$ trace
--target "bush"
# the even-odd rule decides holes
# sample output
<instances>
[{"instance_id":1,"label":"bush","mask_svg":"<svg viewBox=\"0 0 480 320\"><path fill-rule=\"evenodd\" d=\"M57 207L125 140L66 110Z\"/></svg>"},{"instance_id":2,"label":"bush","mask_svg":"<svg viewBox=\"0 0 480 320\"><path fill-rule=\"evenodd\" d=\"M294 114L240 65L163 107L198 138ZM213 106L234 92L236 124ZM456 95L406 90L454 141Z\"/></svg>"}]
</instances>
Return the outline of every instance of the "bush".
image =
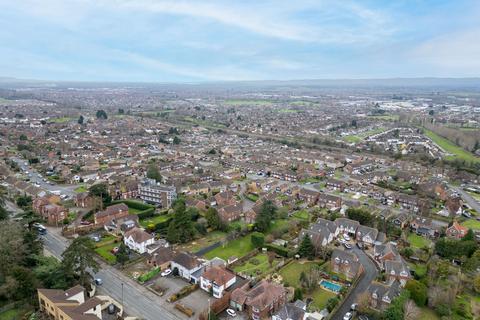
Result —
<instances>
[{"instance_id":1,"label":"bush","mask_svg":"<svg viewBox=\"0 0 480 320\"><path fill-rule=\"evenodd\" d=\"M450 307L446 304L437 304L439 305L435 306L435 310L436 312L440 317L449 316L451 315L451 311Z\"/></svg>"},{"instance_id":2,"label":"bush","mask_svg":"<svg viewBox=\"0 0 480 320\"><path fill-rule=\"evenodd\" d=\"M339 298L337 297L331 297L327 302L326 307L329 312L331 312L336 306L339 302Z\"/></svg>"},{"instance_id":3,"label":"bush","mask_svg":"<svg viewBox=\"0 0 480 320\"><path fill-rule=\"evenodd\" d=\"M291 251L283 247L271 244L266 244L265 247L270 251L272 251L281 256L286 257L291 257L293 254L293 252L289 252Z\"/></svg>"},{"instance_id":4,"label":"bush","mask_svg":"<svg viewBox=\"0 0 480 320\"><path fill-rule=\"evenodd\" d=\"M188 295L194 291L198 288L198 285L196 284L192 285L188 285L184 287L178 292L169 297L168 301L170 302L174 302Z\"/></svg>"},{"instance_id":5,"label":"bush","mask_svg":"<svg viewBox=\"0 0 480 320\"><path fill-rule=\"evenodd\" d=\"M175 308L189 317L193 316L194 312L193 310L181 304L177 304L179 303L175 304Z\"/></svg>"},{"instance_id":6,"label":"bush","mask_svg":"<svg viewBox=\"0 0 480 320\"><path fill-rule=\"evenodd\" d=\"M260 263L260 262L257 258L253 258L249 260L249 263L253 265L259 265Z\"/></svg>"},{"instance_id":7,"label":"bush","mask_svg":"<svg viewBox=\"0 0 480 320\"><path fill-rule=\"evenodd\" d=\"M147 281L151 279L160 272L160 268L158 267L156 267L149 271L150 272L145 273L138 277L138 281L141 283L145 283Z\"/></svg>"},{"instance_id":8,"label":"bush","mask_svg":"<svg viewBox=\"0 0 480 320\"><path fill-rule=\"evenodd\" d=\"M251 236L251 241L254 246L254 247L258 248L263 246L265 241L265 237L263 233L257 232L253 232Z\"/></svg>"},{"instance_id":9,"label":"bush","mask_svg":"<svg viewBox=\"0 0 480 320\"><path fill-rule=\"evenodd\" d=\"M404 288L410 292L410 298L415 301L416 305L420 307L424 306L426 304L428 295L427 291L427 287L422 283L416 280L409 280Z\"/></svg>"}]
</instances>

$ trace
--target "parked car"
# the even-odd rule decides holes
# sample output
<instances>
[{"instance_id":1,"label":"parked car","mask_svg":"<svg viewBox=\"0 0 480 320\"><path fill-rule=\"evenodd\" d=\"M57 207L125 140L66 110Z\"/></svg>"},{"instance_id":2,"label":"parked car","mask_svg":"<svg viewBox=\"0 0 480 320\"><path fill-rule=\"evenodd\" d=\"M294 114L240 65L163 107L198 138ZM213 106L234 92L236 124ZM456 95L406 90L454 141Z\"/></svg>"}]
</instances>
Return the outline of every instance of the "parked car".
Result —
<instances>
[{"instance_id":1,"label":"parked car","mask_svg":"<svg viewBox=\"0 0 480 320\"><path fill-rule=\"evenodd\" d=\"M101 278L95 278L94 281L97 286L99 286L103 284L103 282Z\"/></svg>"},{"instance_id":2,"label":"parked car","mask_svg":"<svg viewBox=\"0 0 480 320\"><path fill-rule=\"evenodd\" d=\"M226 311L228 315L232 316L230 317L235 317L236 315L236 314L235 310L231 309L227 309Z\"/></svg>"},{"instance_id":3,"label":"parked car","mask_svg":"<svg viewBox=\"0 0 480 320\"><path fill-rule=\"evenodd\" d=\"M116 254L118 253L119 249L119 247L114 247L111 251L111 253L115 255Z\"/></svg>"},{"instance_id":4,"label":"parked car","mask_svg":"<svg viewBox=\"0 0 480 320\"><path fill-rule=\"evenodd\" d=\"M113 314L115 313L115 309L116 309L114 304L113 303L109 305L107 310L108 312L108 314Z\"/></svg>"},{"instance_id":5,"label":"parked car","mask_svg":"<svg viewBox=\"0 0 480 320\"><path fill-rule=\"evenodd\" d=\"M345 248L348 249L352 249L352 245L348 243L344 243Z\"/></svg>"},{"instance_id":6,"label":"parked car","mask_svg":"<svg viewBox=\"0 0 480 320\"><path fill-rule=\"evenodd\" d=\"M352 239L346 234L344 234L343 237L346 241L350 241Z\"/></svg>"},{"instance_id":7,"label":"parked car","mask_svg":"<svg viewBox=\"0 0 480 320\"><path fill-rule=\"evenodd\" d=\"M351 311L355 311L357 309L358 305L359 304L355 303L351 305L350 309Z\"/></svg>"},{"instance_id":8,"label":"parked car","mask_svg":"<svg viewBox=\"0 0 480 320\"><path fill-rule=\"evenodd\" d=\"M353 318L353 314L352 312L348 312L344 315L343 320L351 320Z\"/></svg>"},{"instance_id":9,"label":"parked car","mask_svg":"<svg viewBox=\"0 0 480 320\"><path fill-rule=\"evenodd\" d=\"M171 269L167 269L165 270L161 273L162 278L163 277L170 275L172 272L172 270Z\"/></svg>"}]
</instances>

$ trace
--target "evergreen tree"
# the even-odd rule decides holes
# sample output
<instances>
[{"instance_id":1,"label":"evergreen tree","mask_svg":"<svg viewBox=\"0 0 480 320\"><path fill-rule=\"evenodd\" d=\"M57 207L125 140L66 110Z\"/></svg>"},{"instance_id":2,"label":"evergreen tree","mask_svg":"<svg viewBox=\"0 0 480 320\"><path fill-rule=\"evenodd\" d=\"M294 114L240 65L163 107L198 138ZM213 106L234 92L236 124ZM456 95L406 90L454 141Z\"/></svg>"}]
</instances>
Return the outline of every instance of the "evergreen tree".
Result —
<instances>
[{"instance_id":1,"label":"evergreen tree","mask_svg":"<svg viewBox=\"0 0 480 320\"><path fill-rule=\"evenodd\" d=\"M104 119L106 120L108 118L107 113L103 110L98 110L96 113L96 118L99 119Z\"/></svg>"},{"instance_id":2,"label":"evergreen tree","mask_svg":"<svg viewBox=\"0 0 480 320\"><path fill-rule=\"evenodd\" d=\"M173 218L169 225L167 233L167 240L172 243L184 243L189 241L193 239L195 234L195 230L194 225L192 221L190 211L186 211L185 201L182 199L176 201L174 205L174 213Z\"/></svg>"},{"instance_id":3,"label":"evergreen tree","mask_svg":"<svg viewBox=\"0 0 480 320\"><path fill-rule=\"evenodd\" d=\"M260 213L256 216L255 226L258 231L263 232L267 231L269 229L271 221L273 221L276 217L276 210L277 210L274 204L269 200L263 203L261 209Z\"/></svg>"},{"instance_id":4,"label":"evergreen tree","mask_svg":"<svg viewBox=\"0 0 480 320\"><path fill-rule=\"evenodd\" d=\"M208 223L209 226L214 230L218 230L222 229L222 222L218 214L218 212L215 208L211 207L207 210L205 217L207 219Z\"/></svg>"},{"instance_id":5,"label":"evergreen tree","mask_svg":"<svg viewBox=\"0 0 480 320\"><path fill-rule=\"evenodd\" d=\"M298 253L301 257L305 257L311 259L313 259L315 255L315 248L309 236L307 235L306 234L303 238L299 248Z\"/></svg>"},{"instance_id":6,"label":"evergreen tree","mask_svg":"<svg viewBox=\"0 0 480 320\"><path fill-rule=\"evenodd\" d=\"M83 125L84 123L84 119L83 115L80 115L77 121L79 123L77 124Z\"/></svg>"},{"instance_id":7,"label":"evergreen tree","mask_svg":"<svg viewBox=\"0 0 480 320\"><path fill-rule=\"evenodd\" d=\"M88 269L92 269L94 272L98 272L98 265L94 257L94 245L91 239L87 237L77 237L62 254L62 266L65 274L79 280L80 284L86 287L90 282Z\"/></svg>"},{"instance_id":8,"label":"evergreen tree","mask_svg":"<svg viewBox=\"0 0 480 320\"><path fill-rule=\"evenodd\" d=\"M116 254L116 261L122 265L123 266L129 259L128 249L127 249L126 245L122 242L120 245Z\"/></svg>"},{"instance_id":9,"label":"evergreen tree","mask_svg":"<svg viewBox=\"0 0 480 320\"><path fill-rule=\"evenodd\" d=\"M162 181L162 177L157 166L153 163L149 165L147 169L147 178L153 179L157 182L161 182Z\"/></svg>"}]
</instances>

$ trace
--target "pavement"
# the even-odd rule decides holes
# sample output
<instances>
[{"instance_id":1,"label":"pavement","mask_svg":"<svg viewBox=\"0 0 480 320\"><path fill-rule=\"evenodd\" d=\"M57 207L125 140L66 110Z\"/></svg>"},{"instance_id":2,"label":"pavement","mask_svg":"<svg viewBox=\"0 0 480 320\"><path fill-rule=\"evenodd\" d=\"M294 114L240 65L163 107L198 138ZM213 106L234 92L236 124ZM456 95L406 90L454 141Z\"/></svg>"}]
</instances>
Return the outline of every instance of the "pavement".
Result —
<instances>
[{"instance_id":1,"label":"pavement","mask_svg":"<svg viewBox=\"0 0 480 320\"><path fill-rule=\"evenodd\" d=\"M93 276L96 278L102 278L103 284L97 288L99 293L108 295L119 302L124 304L125 312L130 315L136 316L142 319L151 320L156 320L161 319L170 320L185 319L186 317L180 314L176 314L172 304L170 304L131 279L126 276L120 271L108 265L101 263L101 270ZM61 255L68 245L70 241L60 235L60 229L54 228L48 228L47 234L42 236L45 249L49 253L59 259L61 259Z\"/></svg>"},{"instance_id":2,"label":"pavement","mask_svg":"<svg viewBox=\"0 0 480 320\"><path fill-rule=\"evenodd\" d=\"M379 271L373 261L369 258L365 252L355 246L355 247L350 250L356 253L358 257L360 262L363 266L365 270L360 279L356 285L352 290L348 296L342 303L335 313L331 318L333 320L343 320L343 316L349 311L352 304L357 302L357 300L362 293L365 292L374 279L375 280L379 273Z\"/></svg>"}]
</instances>

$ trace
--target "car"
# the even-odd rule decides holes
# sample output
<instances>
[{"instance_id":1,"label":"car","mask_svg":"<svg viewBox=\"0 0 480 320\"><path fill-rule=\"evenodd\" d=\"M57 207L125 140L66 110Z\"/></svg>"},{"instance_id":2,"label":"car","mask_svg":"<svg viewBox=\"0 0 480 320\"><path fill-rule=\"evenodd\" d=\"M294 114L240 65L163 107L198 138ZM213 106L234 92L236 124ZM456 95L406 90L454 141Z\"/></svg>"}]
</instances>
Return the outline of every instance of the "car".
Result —
<instances>
[{"instance_id":1,"label":"car","mask_svg":"<svg viewBox=\"0 0 480 320\"><path fill-rule=\"evenodd\" d=\"M230 317L235 317L236 315L236 314L235 310L231 309L227 309L226 311L228 315L232 316Z\"/></svg>"},{"instance_id":2,"label":"car","mask_svg":"<svg viewBox=\"0 0 480 320\"><path fill-rule=\"evenodd\" d=\"M119 247L114 247L111 251L112 254L117 254L119 250Z\"/></svg>"},{"instance_id":3,"label":"car","mask_svg":"<svg viewBox=\"0 0 480 320\"><path fill-rule=\"evenodd\" d=\"M369 320L369 318L365 315L361 315L357 318L360 320Z\"/></svg>"},{"instance_id":4,"label":"car","mask_svg":"<svg viewBox=\"0 0 480 320\"><path fill-rule=\"evenodd\" d=\"M349 236L346 234L344 234L343 237L346 241L350 241L351 240Z\"/></svg>"},{"instance_id":5,"label":"car","mask_svg":"<svg viewBox=\"0 0 480 320\"><path fill-rule=\"evenodd\" d=\"M352 249L353 246L351 244L345 243L344 242L344 247L347 249Z\"/></svg>"},{"instance_id":6,"label":"car","mask_svg":"<svg viewBox=\"0 0 480 320\"><path fill-rule=\"evenodd\" d=\"M94 242L100 242L101 239L100 236L96 235L92 235L91 238Z\"/></svg>"},{"instance_id":7,"label":"car","mask_svg":"<svg viewBox=\"0 0 480 320\"><path fill-rule=\"evenodd\" d=\"M108 310L108 314L113 314L115 313L115 309L116 309L114 304L112 302L108 307L107 312Z\"/></svg>"},{"instance_id":8,"label":"car","mask_svg":"<svg viewBox=\"0 0 480 320\"><path fill-rule=\"evenodd\" d=\"M364 244L360 242L356 242L358 243L356 244L358 248L363 250L364 248Z\"/></svg>"},{"instance_id":9,"label":"car","mask_svg":"<svg viewBox=\"0 0 480 320\"><path fill-rule=\"evenodd\" d=\"M344 315L343 320L351 320L353 318L353 314L352 312L348 312Z\"/></svg>"},{"instance_id":10,"label":"car","mask_svg":"<svg viewBox=\"0 0 480 320\"><path fill-rule=\"evenodd\" d=\"M173 272L172 271L171 269L168 269L164 270L162 273L161 271L161 276L164 277L169 275Z\"/></svg>"},{"instance_id":11,"label":"car","mask_svg":"<svg viewBox=\"0 0 480 320\"><path fill-rule=\"evenodd\" d=\"M465 211L464 212L463 210L462 215L468 218L471 218L471 214L469 212Z\"/></svg>"},{"instance_id":12,"label":"car","mask_svg":"<svg viewBox=\"0 0 480 320\"><path fill-rule=\"evenodd\" d=\"M357 303L353 303L350 308L351 311L355 311L357 309L358 305Z\"/></svg>"},{"instance_id":13,"label":"car","mask_svg":"<svg viewBox=\"0 0 480 320\"><path fill-rule=\"evenodd\" d=\"M94 279L95 285L99 286L103 284L103 280L100 278L96 278Z\"/></svg>"}]
</instances>

